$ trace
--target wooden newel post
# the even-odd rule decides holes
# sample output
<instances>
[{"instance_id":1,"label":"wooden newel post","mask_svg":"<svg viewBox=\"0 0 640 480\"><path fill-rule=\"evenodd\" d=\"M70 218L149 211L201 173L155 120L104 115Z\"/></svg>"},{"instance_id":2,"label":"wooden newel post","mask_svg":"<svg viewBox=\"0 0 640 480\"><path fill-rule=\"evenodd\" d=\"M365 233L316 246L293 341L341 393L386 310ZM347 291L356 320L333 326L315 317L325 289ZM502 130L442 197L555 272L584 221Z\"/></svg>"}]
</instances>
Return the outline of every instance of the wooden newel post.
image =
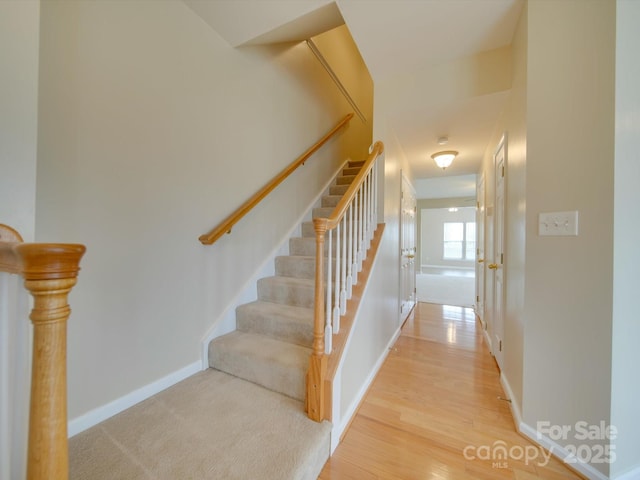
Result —
<instances>
[{"instance_id":1,"label":"wooden newel post","mask_svg":"<svg viewBox=\"0 0 640 480\"><path fill-rule=\"evenodd\" d=\"M34 298L34 305L30 315L34 328L27 473L28 480L43 480L47 479L68 480L67 401L66 358L66 339L67 321L71 311L67 301L68 294L76 283L80 260L85 251L84 245L68 244L20 244L15 247L26 287Z\"/></svg>"},{"instance_id":2,"label":"wooden newel post","mask_svg":"<svg viewBox=\"0 0 640 480\"><path fill-rule=\"evenodd\" d=\"M324 281L323 274L325 233L327 229L327 219L314 219L314 226L316 234L316 257L314 319L313 345L307 377L307 392L306 405L308 417L317 422L323 421L325 416L324 407L324 383L327 367L327 358L324 351L324 319L325 315L324 308Z\"/></svg>"}]
</instances>

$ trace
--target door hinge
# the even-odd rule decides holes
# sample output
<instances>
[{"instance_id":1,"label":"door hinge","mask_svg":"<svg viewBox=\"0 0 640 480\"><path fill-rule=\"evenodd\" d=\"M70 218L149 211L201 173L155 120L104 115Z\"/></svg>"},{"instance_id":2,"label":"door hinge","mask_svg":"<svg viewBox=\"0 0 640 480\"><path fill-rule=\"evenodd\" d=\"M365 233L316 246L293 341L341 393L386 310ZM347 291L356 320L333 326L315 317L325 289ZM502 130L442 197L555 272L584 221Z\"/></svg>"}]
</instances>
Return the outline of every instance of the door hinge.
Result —
<instances>
[{"instance_id":1,"label":"door hinge","mask_svg":"<svg viewBox=\"0 0 640 480\"><path fill-rule=\"evenodd\" d=\"M479 296L476 296L476 302L479 302Z\"/></svg>"},{"instance_id":2,"label":"door hinge","mask_svg":"<svg viewBox=\"0 0 640 480\"><path fill-rule=\"evenodd\" d=\"M504 177L505 175L505 169L503 164L501 171L501 176Z\"/></svg>"},{"instance_id":3,"label":"door hinge","mask_svg":"<svg viewBox=\"0 0 640 480\"><path fill-rule=\"evenodd\" d=\"M504 264L504 260L503 253L501 253L500 261L501 265Z\"/></svg>"},{"instance_id":4,"label":"door hinge","mask_svg":"<svg viewBox=\"0 0 640 480\"><path fill-rule=\"evenodd\" d=\"M502 340L500 340L499 343L499 350L501 353L502 349Z\"/></svg>"}]
</instances>

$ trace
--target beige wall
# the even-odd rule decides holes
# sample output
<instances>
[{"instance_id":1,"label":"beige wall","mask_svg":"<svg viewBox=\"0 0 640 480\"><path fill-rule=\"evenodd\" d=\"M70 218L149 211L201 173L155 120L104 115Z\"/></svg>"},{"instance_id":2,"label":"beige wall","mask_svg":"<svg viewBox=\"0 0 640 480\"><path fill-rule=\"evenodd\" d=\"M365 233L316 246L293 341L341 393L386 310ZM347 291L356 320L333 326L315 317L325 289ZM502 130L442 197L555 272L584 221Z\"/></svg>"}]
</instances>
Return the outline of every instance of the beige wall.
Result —
<instances>
[{"instance_id":1,"label":"beige wall","mask_svg":"<svg viewBox=\"0 0 640 480\"><path fill-rule=\"evenodd\" d=\"M617 427L619 433L615 443L617 459L611 466L610 477L614 478L632 471L626 479L638 478L640 474L640 415L637 410L640 397L640 384L638 378L640 327L637 308L637 278L640 261L640 228L637 221L640 202L640 191L637 186L640 175L640 163L638 159L640 132L640 65L638 53L640 42L640 3L627 0L618 0L616 16L616 80L615 165L613 296L614 304L613 309L611 403L611 424Z\"/></svg>"},{"instance_id":2,"label":"beige wall","mask_svg":"<svg viewBox=\"0 0 640 480\"><path fill-rule=\"evenodd\" d=\"M581 420L593 425L609 419L610 404L613 222L615 2L577 0L560 2L529 2L528 14L526 233L524 383L523 420L534 428L539 420L556 425L572 425ZM579 235L575 237L541 237L536 233L539 212L577 210L579 214ZM570 438L557 440L561 445L575 444L577 440ZM592 465L605 474L608 469L607 464Z\"/></svg>"},{"instance_id":3,"label":"beige wall","mask_svg":"<svg viewBox=\"0 0 640 480\"><path fill-rule=\"evenodd\" d=\"M35 192L37 137L38 48L40 5L38 0L0 2L0 63L2 70L0 81L0 182L0 223L7 224L18 230L26 241L33 241L35 230Z\"/></svg>"},{"instance_id":4,"label":"beige wall","mask_svg":"<svg viewBox=\"0 0 640 480\"><path fill-rule=\"evenodd\" d=\"M42 3L37 224L38 240L75 241L88 245L78 285L72 295L73 314L69 326L69 411L71 419L200 361L200 342L205 332L218 321L234 296L274 250L346 156L353 133L348 129L341 139L326 146L214 246L203 246L196 240L312 144L350 109L305 44L284 44L233 49L182 2L95 2L46 2Z\"/></svg>"},{"instance_id":5,"label":"beige wall","mask_svg":"<svg viewBox=\"0 0 640 480\"><path fill-rule=\"evenodd\" d=\"M509 101L486 152L482 171L486 180L487 206L491 205L494 193L493 154L502 134L506 132L508 157L507 170L507 199L505 225L506 297L503 379L508 387L521 429L534 434L539 421L575 427L576 422L609 423L611 367L613 224L613 151L615 8L611 2L589 1L542 2L532 0L524 9L513 42L513 83ZM539 237L537 224L539 212L579 210L579 237ZM562 446L587 442L570 437L554 440ZM606 474L609 466L595 463L590 466Z\"/></svg>"},{"instance_id":6,"label":"beige wall","mask_svg":"<svg viewBox=\"0 0 640 480\"><path fill-rule=\"evenodd\" d=\"M355 160L362 160L368 157L368 148L372 143L373 107L373 81L346 25L343 25L311 38L323 56L330 61L330 65L344 87L364 116L364 121L355 114L350 126L351 133L357 141L351 142L346 155ZM334 86L331 93L335 95L339 87Z\"/></svg>"},{"instance_id":7,"label":"beige wall","mask_svg":"<svg viewBox=\"0 0 640 480\"><path fill-rule=\"evenodd\" d=\"M506 107L495 127L494 133L487 147L483 160L482 173L485 179L486 207L494 206L495 187L494 154L502 138L505 133L507 153L505 221L504 229L505 265L504 277L505 281L504 350L503 379L510 389L512 404L518 413L522 411L523 361L525 236L526 190L525 186L527 133L526 129L527 57L527 6L525 5L518 23L513 39L511 69L512 87ZM494 326L490 315L485 315L488 331L492 336ZM491 236L491 227L484 231ZM485 252L489 248L485 244Z\"/></svg>"}]
</instances>

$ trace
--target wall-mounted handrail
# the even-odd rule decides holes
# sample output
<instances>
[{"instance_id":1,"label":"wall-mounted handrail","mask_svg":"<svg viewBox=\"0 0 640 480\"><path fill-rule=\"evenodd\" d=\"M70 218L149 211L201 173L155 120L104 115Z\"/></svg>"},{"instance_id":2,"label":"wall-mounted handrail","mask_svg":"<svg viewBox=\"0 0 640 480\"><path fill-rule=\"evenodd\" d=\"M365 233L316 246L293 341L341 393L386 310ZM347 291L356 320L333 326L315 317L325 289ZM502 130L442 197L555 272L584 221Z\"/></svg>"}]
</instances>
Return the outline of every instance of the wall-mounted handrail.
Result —
<instances>
[{"instance_id":1,"label":"wall-mounted handrail","mask_svg":"<svg viewBox=\"0 0 640 480\"><path fill-rule=\"evenodd\" d=\"M332 352L333 335L340 332L340 318L346 314L347 301L352 295L352 287L358 283L357 277L371 243L377 223L377 160L384 150L383 142L376 142L364 164L331 214L328 218L317 218L313 219L316 236L316 258L313 341L306 386L306 410L309 417L316 421L330 419L331 399L327 394L325 383L327 372L328 358ZM335 241L335 262L333 258L333 245ZM331 273L335 267L335 276ZM325 240L328 247L325 251ZM325 261L327 272L325 276Z\"/></svg>"},{"instance_id":2,"label":"wall-mounted handrail","mask_svg":"<svg viewBox=\"0 0 640 480\"><path fill-rule=\"evenodd\" d=\"M350 113L341 120L328 132L319 140L299 157L282 171L231 214L226 219L213 229L199 237L200 242L205 245L210 245L226 233L230 233L233 226L292 173L339 131L345 125L352 119L354 113Z\"/></svg>"},{"instance_id":3,"label":"wall-mounted handrail","mask_svg":"<svg viewBox=\"0 0 640 480\"><path fill-rule=\"evenodd\" d=\"M0 271L21 275L24 279L24 285L33 297L34 301L30 316L33 326L33 347L27 464L27 479L32 480L42 480L49 479L66 480L68 476L66 350L66 331L70 310L67 300L68 294L76 283L80 260L85 251L85 246L80 244L20 243L18 237L5 242L15 230L0 224L0 252Z\"/></svg>"}]
</instances>

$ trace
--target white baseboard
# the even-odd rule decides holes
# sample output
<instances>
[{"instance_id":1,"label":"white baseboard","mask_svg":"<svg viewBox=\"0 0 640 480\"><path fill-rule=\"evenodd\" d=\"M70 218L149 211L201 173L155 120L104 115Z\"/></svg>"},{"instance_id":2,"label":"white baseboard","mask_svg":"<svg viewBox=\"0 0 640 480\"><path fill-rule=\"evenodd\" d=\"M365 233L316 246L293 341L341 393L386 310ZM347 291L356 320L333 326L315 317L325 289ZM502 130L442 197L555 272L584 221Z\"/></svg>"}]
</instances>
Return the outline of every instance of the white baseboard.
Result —
<instances>
[{"instance_id":1,"label":"white baseboard","mask_svg":"<svg viewBox=\"0 0 640 480\"><path fill-rule=\"evenodd\" d=\"M71 437L109 418L166 389L194 374L201 371L201 362L197 361L172 373L123 396L107 404L92 410L84 414L69 421L68 426L68 436Z\"/></svg>"},{"instance_id":2,"label":"white baseboard","mask_svg":"<svg viewBox=\"0 0 640 480\"><path fill-rule=\"evenodd\" d=\"M398 328L388 343L359 390L347 409L344 415L342 415L338 422L333 424L331 435L331 453L332 455L340 442L340 438L349 424L362 400L379 371L382 365L386 359L392 347L398 338L401 332L401 327ZM341 374L341 370L334 378L339 379ZM334 402L336 401L334 395Z\"/></svg>"},{"instance_id":3,"label":"white baseboard","mask_svg":"<svg viewBox=\"0 0 640 480\"><path fill-rule=\"evenodd\" d=\"M563 447L546 436L541 434L522 420L522 418L519 406L514 400L513 392L506 376L501 371L500 380L506 395L511 400L510 405L513 418L519 432L524 436L536 444L548 451L554 456L561 461L570 457L570 453ZM576 463L571 464L570 467L588 478L592 480L607 480L608 477L587 463L581 462L577 459ZM638 479L638 476L632 476L627 478L621 477L624 480Z\"/></svg>"}]
</instances>

